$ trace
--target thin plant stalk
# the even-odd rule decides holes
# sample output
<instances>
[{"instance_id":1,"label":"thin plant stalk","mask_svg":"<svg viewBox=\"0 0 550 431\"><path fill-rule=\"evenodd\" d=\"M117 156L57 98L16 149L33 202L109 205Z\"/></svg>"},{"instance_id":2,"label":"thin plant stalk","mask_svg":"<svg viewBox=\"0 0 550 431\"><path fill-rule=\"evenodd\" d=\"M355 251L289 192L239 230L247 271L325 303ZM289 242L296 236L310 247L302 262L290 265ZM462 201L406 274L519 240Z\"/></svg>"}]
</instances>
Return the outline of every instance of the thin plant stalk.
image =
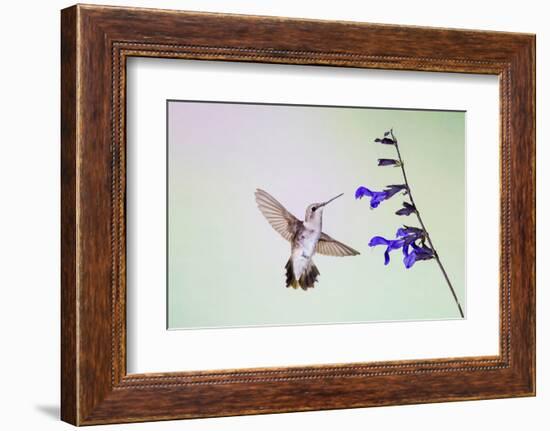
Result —
<instances>
[{"instance_id":1,"label":"thin plant stalk","mask_svg":"<svg viewBox=\"0 0 550 431\"><path fill-rule=\"evenodd\" d=\"M389 130L396 149L405 185L407 188L409 198L411 203L415 209L414 211L423 230L425 232L426 238L433 252L438 265L445 279L455 301L462 318L464 318L464 314L456 293L449 278L447 273L435 248L423 221L417 206L416 205L408 181L403 160L399 148L398 142L393 133L393 130Z\"/></svg>"}]
</instances>

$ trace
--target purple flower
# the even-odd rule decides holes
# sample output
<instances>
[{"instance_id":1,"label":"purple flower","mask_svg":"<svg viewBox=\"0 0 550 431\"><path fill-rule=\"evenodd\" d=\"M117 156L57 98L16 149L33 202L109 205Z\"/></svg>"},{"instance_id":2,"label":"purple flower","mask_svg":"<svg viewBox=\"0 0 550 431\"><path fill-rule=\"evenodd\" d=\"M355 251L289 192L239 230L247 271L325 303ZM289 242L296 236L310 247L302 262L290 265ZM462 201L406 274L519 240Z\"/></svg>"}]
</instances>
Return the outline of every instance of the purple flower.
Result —
<instances>
[{"instance_id":1,"label":"purple flower","mask_svg":"<svg viewBox=\"0 0 550 431\"><path fill-rule=\"evenodd\" d=\"M355 194L356 200L366 196L371 198L370 205L371 208L377 208L381 202L390 198L399 192L404 190L406 194L407 187L403 184L399 185L391 185L387 186L387 188L380 192L374 191L362 186L357 189Z\"/></svg>"},{"instance_id":2,"label":"purple flower","mask_svg":"<svg viewBox=\"0 0 550 431\"><path fill-rule=\"evenodd\" d=\"M413 240L424 238L425 236L425 232L423 229L415 227L405 226L403 228L399 228L396 233L397 238L398 237L411 237L415 239Z\"/></svg>"},{"instance_id":3,"label":"purple flower","mask_svg":"<svg viewBox=\"0 0 550 431\"><path fill-rule=\"evenodd\" d=\"M408 246L412 244L418 240L424 242L426 235L425 230L415 227L404 226L403 228L399 228L396 233L396 237L403 239L403 252L408 255Z\"/></svg>"},{"instance_id":4,"label":"purple flower","mask_svg":"<svg viewBox=\"0 0 550 431\"><path fill-rule=\"evenodd\" d=\"M369 243L369 246L372 247L380 245L386 245L386 250L384 254L385 261L384 262L385 265L389 265L390 257L389 255L390 251L398 249L403 247L404 241L400 239L392 240L388 240L380 236L376 236L372 238Z\"/></svg>"},{"instance_id":5,"label":"purple flower","mask_svg":"<svg viewBox=\"0 0 550 431\"><path fill-rule=\"evenodd\" d=\"M372 237L369 243L370 248L380 245L386 246L386 249L384 253L384 264L388 265L390 261L390 252L393 250L402 249L404 256L403 261L407 269L413 266L416 261L433 259L435 255L434 251L423 243L421 245L417 245L415 241L419 240L423 241L425 234L423 230L415 227L405 227L399 229L397 233L398 239L390 240L380 236ZM411 246L413 250L409 250Z\"/></svg>"},{"instance_id":6,"label":"purple flower","mask_svg":"<svg viewBox=\"0 0 550 431\"><path fill-rule=\"evenodd\" d=\"M371 208L375 208L379 206L379 205L383 200L387 199L387 193L384 191L379 192L373 191L365 187L361 186L356 191L355 195L356 199L360 199L366 196L371 198L370 205Z\"/></svg>"},{"instance_id":7,"label":"purple flower","mask_svg":"<svg viewBox=\"0 0 550 431\"><path fill-rule=\"evenodd\" d=\"M404 190L404 194L407 194L407 186L404 184L400 184L398 185L390 185L384 190L388 195L387 199L388 199L397 193Z\"/></svg>"},{"instance_id":8,"label":"purple flower","mask_svg":"<svg viewBox=\"0 0 550 431\"><path fill-rule=\"evenodd\" d=\"M401 164L398 160L392 159L378 159L378 166L400 166Z\"/></svg>"},{"instance_id":9,"label":"purple flower","mask_svg":"<svg viewBox=\"0 0 550 431\"><path fill-rule=\"evenodd\" d=\"M377 138L376 137L375 142L388 145L393 145L395 144L394 140L391 139L387 137L383 137L385 138Z\"/></svg>"},{"instance_id":10,"label":"purple flower","mask_svg":"<svg viewBox=\"0 0 550 431\"><path fill-rule=\"evenodd\" d=\"M433 250L429 247L425 245L420 246L412 242L410 245L412 246L413 250L409 252L409 245L404 245L403 250L404 256L403 261L407 269L412 267L416 261L424 260L428 260L434 258L435 254Z\"/></svg>"},{"instance_id":11,"label":"purple flower","mask_svg":"<svg viewBox=\"0 0 550 431\"><path fill-rule=\"evenodd\" d=\"M416 211L416 210L415 206L407 202L403 202L403 208L400 209L394 214L402 216L407 216Z\"/></svg>"}]
</instances>

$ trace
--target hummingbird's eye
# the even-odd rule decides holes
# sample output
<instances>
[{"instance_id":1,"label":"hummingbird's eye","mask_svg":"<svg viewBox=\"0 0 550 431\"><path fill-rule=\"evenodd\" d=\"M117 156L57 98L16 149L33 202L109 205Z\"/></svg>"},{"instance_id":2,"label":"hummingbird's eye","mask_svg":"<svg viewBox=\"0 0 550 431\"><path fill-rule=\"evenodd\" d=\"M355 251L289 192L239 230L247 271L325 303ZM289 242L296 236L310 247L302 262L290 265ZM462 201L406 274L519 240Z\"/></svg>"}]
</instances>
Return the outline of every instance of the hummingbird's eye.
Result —
<instances>
[{"instance_id":1,"label":"hummingbird's eye","mask_svg":"<svg viewBox=\"0 0 550 431\"><path fill-rule=\"evenodd\" d=\"M312 212L315 212L317 208L315 206L313 207L312 208Z\"/></svg>"}]
</instances>

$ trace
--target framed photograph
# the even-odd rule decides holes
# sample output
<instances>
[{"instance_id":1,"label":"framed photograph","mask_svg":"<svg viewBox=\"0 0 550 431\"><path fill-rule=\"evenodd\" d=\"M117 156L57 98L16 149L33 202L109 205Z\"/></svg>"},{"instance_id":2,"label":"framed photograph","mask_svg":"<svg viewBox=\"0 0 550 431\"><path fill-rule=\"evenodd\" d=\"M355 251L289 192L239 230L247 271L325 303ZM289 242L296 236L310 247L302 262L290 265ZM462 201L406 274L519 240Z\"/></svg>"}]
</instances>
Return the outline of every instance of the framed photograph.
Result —
<instances>
[{"instance_id":1,"label":"framed photograph","mask_svg":"<svg viewBox=\"0 0 550 431\"><path fill-rule=\"evenodd\" d=\"M62 420L83 425L528 396L535 395L535 35L82 5L62 10L62 183Z\"/></svg>"}]
</instances>

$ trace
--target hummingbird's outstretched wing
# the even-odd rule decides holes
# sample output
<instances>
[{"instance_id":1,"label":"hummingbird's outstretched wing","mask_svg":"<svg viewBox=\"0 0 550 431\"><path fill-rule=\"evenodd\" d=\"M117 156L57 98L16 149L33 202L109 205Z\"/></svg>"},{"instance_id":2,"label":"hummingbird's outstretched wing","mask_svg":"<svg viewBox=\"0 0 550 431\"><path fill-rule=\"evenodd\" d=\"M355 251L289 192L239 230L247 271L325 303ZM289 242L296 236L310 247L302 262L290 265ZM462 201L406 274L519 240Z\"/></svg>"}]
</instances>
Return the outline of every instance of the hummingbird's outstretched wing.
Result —
<instances>
[{"instance_id":1,"label":"hummingbird's outstretched wing","mask_svg":"<svg viewBox=\"0 0 550 431\"><path fill-rule=\"evenodd\" d=\"M321 235L317 243L316 248L316 253L325 255L334 256L348 256L359 255L360 253L354 249L334 239L325 233L321 233Z\"/></svg>"},{"instance_id":2,"label":"hummingbird's outstretched wing","mask_svg":"<svg viewBox=\"0 0 550 431\"><path fill-rule=\"evenodd\" d=\"M276 231L284 237L287 241L291 241L301 222L273 197L268 193L260 189L256 189L255 196L258 207L267 220Z\"/></svg>"}]
</instances>

